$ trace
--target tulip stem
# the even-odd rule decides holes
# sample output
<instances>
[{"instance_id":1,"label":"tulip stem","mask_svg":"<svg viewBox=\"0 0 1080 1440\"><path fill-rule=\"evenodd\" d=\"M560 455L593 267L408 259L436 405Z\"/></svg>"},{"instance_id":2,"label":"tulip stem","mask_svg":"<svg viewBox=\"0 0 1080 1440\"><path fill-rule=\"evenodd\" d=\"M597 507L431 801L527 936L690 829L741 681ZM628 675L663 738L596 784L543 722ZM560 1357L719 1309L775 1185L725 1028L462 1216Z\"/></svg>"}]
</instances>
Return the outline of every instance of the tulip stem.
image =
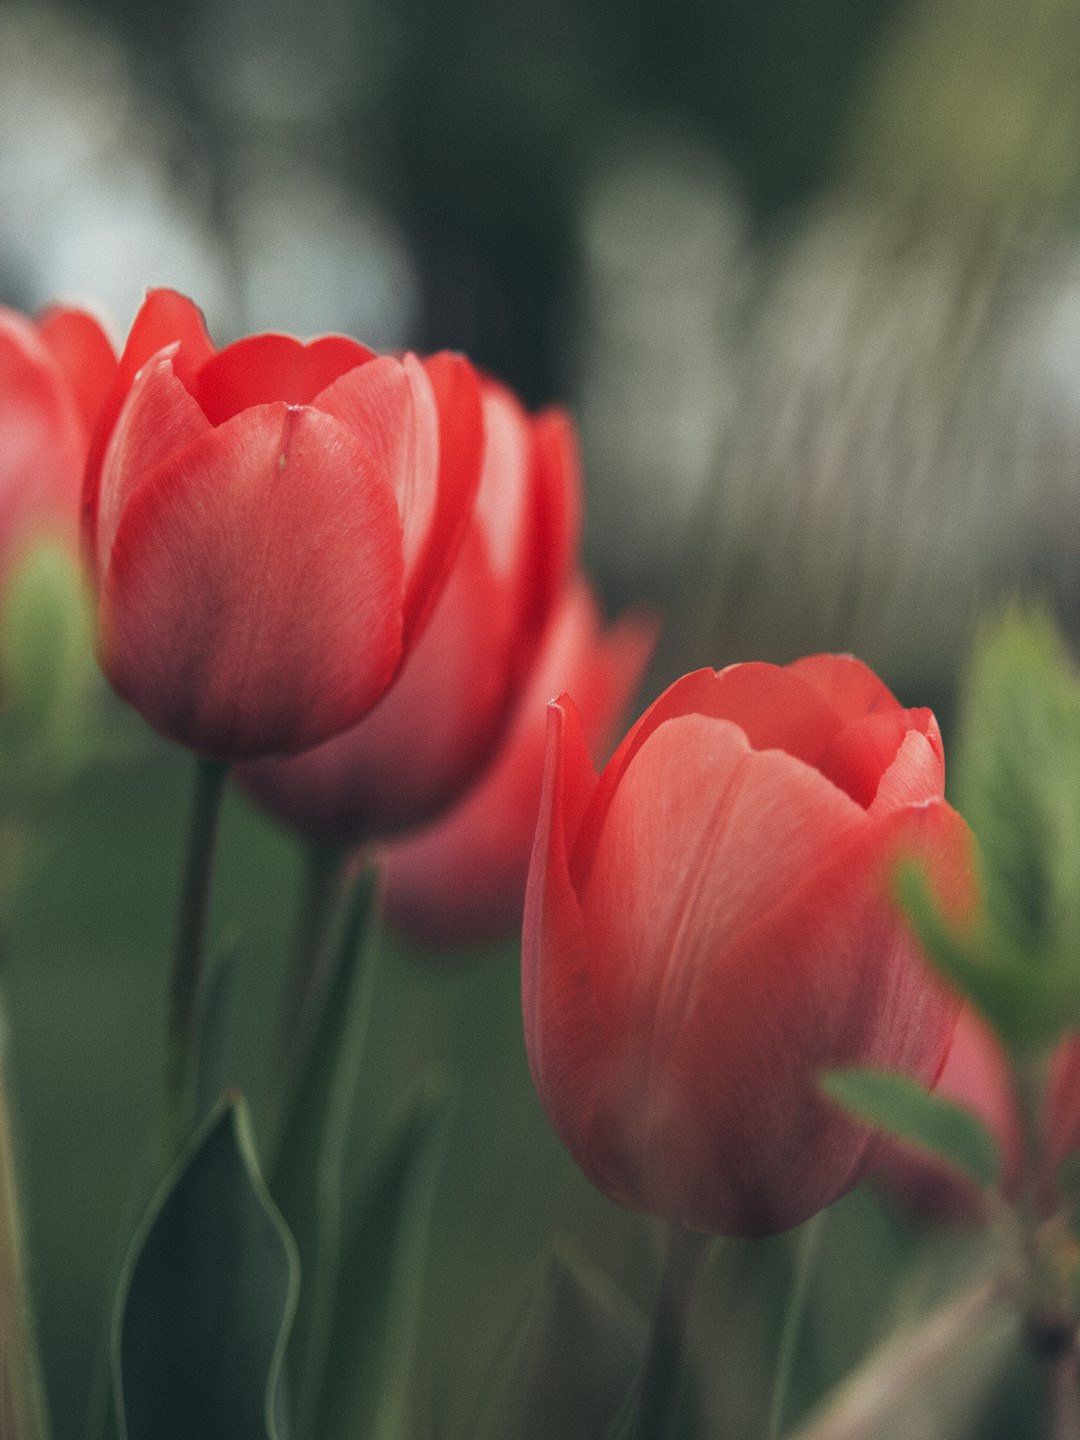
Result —
<instances>
[{"instance_id":1,"label":"tulip stem","mask_svg":"<svg viewBox=\"0 0 1080 1440\"><path fill-rule=\"evenodd\" d=\"M790 1440L867 1440L878 1435L936 1370L970 1343L972 1335L991 1338L999 1357L1015 1316L1016 1276L1002 1271L947 1302L912 1326L896 1331L849 1376L825 1402L822 1410Z\"/></svg>"},{"instance_id":2,"label":"tulip stem","mask_svg":"<svg viewBox=\"0 0 1080 1440\"><path fill-rule=\"evenodd\" d=\"M164 1143L166 1164L171 1163L184 1148L193 1120L199 1010L209 895L217 830L228 771L228 763L199 757L173 958L170 989L166 1061Z\"/></svg>"},{"instance_id":3,"label":"tulip stem","mask_svg":"<svg viewBox=\"0 0 1080 1440\"><path fill-rule=\"evenodd\" d=\"M38 1366L31 1307L24 1262L25 1251L15 1172L14 1152L7 1095L5 1041L0 1034L0 1435L6 1440L44 1440L48 1432L44 1394Z\"/></svg>"},{"instance_id":4,"label":"tulip stem","mask_svg":"<svg viewBox=\"0 0 1080 1440\"><path fill-rule=\"evenodd\" d=\"M305 850L303 888L299 908L279 1040L280 1072L286 1082L302 1059L319 1007L319 1001L328 979L330 954L329 936L344 885L347 851L340 845L313 842Z\"/></svg>"},{"instance_id":5,"label":"tulip stem","mask_svg":"<svg viewBox=\"0 0 1080 1440\"><path fill-rule=\"evenodd\" d=\"M1068 1345L1050 1362L1049 1379L1051 1418L1051 1431L1053 1440L1080 1440L1080 1375L1078 1371L1078 1354L1075 1342Z\"/></svg>"},{"instance_id":6,"label":"tulip stem","mask_svg":"<svg viewBox=\"0 0 1080 1440\"><path fill-rule=\"evenodd\" d=\"M640 1379L634 1440L663 1440L670 1430L678 1393L690 1305L711 1244L711 1236L689 1230L674 1221L667 1226L665 1250L651 1332Z\"/></svg>"},{"instance_id":7,"label":"tulip stem","mask_svg":"<svg viewBox=\"0 0 1080 1440\"><path fill-rule=\"evenodd\" d=\"M779 1440L784 1428L790 1385L798 1343L803 1326L812 1275L819 1250L827 1211L821 1210L805 1223L798 1235L793 1277L782 1329L773 1386L768 1429L768 1440Z\"/></svg>"}]
</instances>

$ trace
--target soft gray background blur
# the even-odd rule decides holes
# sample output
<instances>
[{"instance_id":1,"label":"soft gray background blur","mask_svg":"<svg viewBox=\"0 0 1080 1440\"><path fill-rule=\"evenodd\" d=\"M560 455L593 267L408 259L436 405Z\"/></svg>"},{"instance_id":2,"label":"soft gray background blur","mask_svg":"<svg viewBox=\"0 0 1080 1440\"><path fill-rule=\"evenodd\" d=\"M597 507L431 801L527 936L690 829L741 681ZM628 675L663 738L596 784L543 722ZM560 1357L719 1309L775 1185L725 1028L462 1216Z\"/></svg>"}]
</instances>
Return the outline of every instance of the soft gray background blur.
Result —
<instances>
[{"instance_id":1,"label":"soft gray background blur","mask_svg":"<svg viewBox=\"0 0 1080 1440\"><path fill-rule=\"evenodd\" d=\"M503 0L454 6L427 0L87 0L80 5L0 5L0 300L32 310L57 295L94 302L121 338L148 284L174 284L199 301L219 342L251 329L348 330L374 346L460 347L518 388L530 405L567 400L580 418L588 472L587 557L611 605L649 601L667 617L653 686L685 667L853 648L881 669L907 703L949 708L959 662L981 607L1018 587L1045 588L1080 636L1080 333L1080 0L683 0L603 6L574 0ZM190 778L186 758L127 720L134 755L43 814L12 925L7 990L37 1307L58 1437L82 1436L99 1333L140 1189L157 1082L167 946ZM420 1355L434 1434L458 1435L550 1235L564 1230L642 1302L654 1276L656 1228L607 1204L571 1165L538 1111L522 1049L515 945L461 967L395 950L383 965L379 1044L358 1127L377 1136L420 1073L445 1067L463 1092L440 1202ZM965 1259L962 1245L940 1243L860 1191L831 1217L793 1413L845 1373L895 1318L920 1313ZM245 968L237 1024L238 1079L256 1103L299 876L296 847L233 797L223 838L217 931L241 922ZM762 1247L729 1245L700 1322L701 1398L721 1435L760 1432L795 1241L781 1236ZM981 1437L1015 1437L1033 1379L1018 1352L997 1390L980 1390ZM959 1389L948 1407L907 1396L908 1434L959 1435ZM2 883L15 888L17 852L4 832Z\"/></svg>"},{"instance_id":2,"label":"soft gray background blur","mask_svg":"<svg viewBox=\"0 0 1080 1440\"><path fill-rule=\"evenodd\" d=\"M827 647L858 649L909 697L946 703L974 615L988 597L1024 584L1048 587L1069 620L1078 606L1077 423L1080 401L1080 263L1075 230L1080 126L1080 7L1075 0L945 0L867 5L855 0L686 0L605 8L558 0L440 6L428 0L190 0L168 6L132 0L0 7L0 299L31 309L57 294L94 299L122 335L147 284L174 284L199 300L219 341L250 329L349 330L375 346L458 346L511 382L531 404L565 399L581 420L589 479L588 556L612 602L651 599L670 615L662 670Z\"/></svg>"}]
</instances>

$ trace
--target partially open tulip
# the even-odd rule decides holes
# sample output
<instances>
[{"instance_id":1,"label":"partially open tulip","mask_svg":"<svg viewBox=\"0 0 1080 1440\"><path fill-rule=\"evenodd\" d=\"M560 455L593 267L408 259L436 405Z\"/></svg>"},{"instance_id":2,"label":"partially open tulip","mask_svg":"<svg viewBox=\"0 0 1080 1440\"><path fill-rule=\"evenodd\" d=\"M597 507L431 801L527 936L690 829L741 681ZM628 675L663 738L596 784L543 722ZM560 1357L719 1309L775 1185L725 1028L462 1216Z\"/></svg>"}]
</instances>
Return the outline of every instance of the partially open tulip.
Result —
<instances>
[{"instance_id":1,"label":"partially open tulip","mask_svg":"<svg viewBox=\"0 0 1080 1440\"><path fill-rule=\"evenodd\" d=\"M205 755L227 760L306 749L355 723L380 699L419 638L438 598L470 515L479 473L481 434L477 382L467 362L456 356L380 358L348 337L328 336L305 344L285 335L257 335L216 351L194 304L171 291L151 292L134 323L88 466L84 494L84 543L98 586L98 647L103 668L116 689L162 733Z\"/></svg>"},{"instance_id":2,"label":"partially open tulip","mask_svg":"<svg viewBox=\"0 0 1080 1440\"><path fill-rule=\"evenodd\" d=\"M33 321L10 309L0 308L0 579L5 578L29 542L45 537L59 539L77 550L82 480L91 434L117 366L110 342L95 320L78 309L55 307Z\"/></svg>"},{"instance_id":3,"label":"partially open tulip","mask_svg":"<svg viewBox=\"0 0 1080 1440\"><path fill-rule=\"evenodd\" d=\"M448 582L426 630L392 688L363 722L311 751L290 758L262 760L242 767L237 779L265 810L312 839L343 844L395 835L426 822L459 794L496 748L533 665L546 626L557 607L576 548L580 502L580 468L573 429L563 412L551 409L531 419L505 387L483 380L484 457L474 512Z\"/></svg>"},{"instance_id":4,"label":"partially open tulip","mask_svg":"<svg viewBox=\"0 0 1080 1440\"><path fill-rule=\"evenodd\" d=\"M998 1144L1000 1159L999 1189L1006 1200L1017 1201L1024 1184L1024 1145L1015 1085L1005 1053L989 1027L966 1005L959 1016L948 1055L933 1093L970 1111L986 1125ZM970 1178L940 1159L907 1143L897 1142L889 1147L874 1175L908 1208L936 1222L976 1223L987 1217L985 1198ZM1048 1216L1058 1205L1056 1174L1065 1157L1080 1150L1080 1038L1068 1037L1058 1045L1049 1068L1036 1185L1040 1209Z\"/></svg>"},{"instance_id":5,"label":"partially open tulip","mask_svg":"<svg viewBox=\"0 0 1080 1440\"><path fill-rule=\"evenodd\" d=\"M938 726L929 710L904 710L872 672L851 657L814 656L784 668L752 663L690 674L665 691L631 730L599 778L589 762L577 711L566 697L551 706L543 796L527 891L523 956L523 1007L528 1058L539 1097L564 1143L593 1182L617 1202L707 1231L752 1236L795 1226L853 1186L876 1160L881 1141L822 1099L817 1081L822 1070L868 1064L932 1082L943 1062L959 1004L931 972L890 900L890 872L900 856L916 855L928 866L943 906L960 921L973 901L970 836L964 822L943 800L944 764Z\"/></svg>"},{"instance_id":6,"label":"partially open tulip","mask_svg":"<svg viewBox=\"0 0 1080 1440\"><path fill-rule=\"evenodd\" d=\"M509 725L488 765L458 803L429 827L383 849L381 872L383 912L393 926L429 944L454 945L496 938L520 926L527 874L540 801L545 745L547 699L566 690L574 696L591 756L600 759L647 662L656 635L653 621L631 615L605 628L589 585L580 578L569 585L550 620L527 685L523 689Z\"/></svg>"}]
</instances>

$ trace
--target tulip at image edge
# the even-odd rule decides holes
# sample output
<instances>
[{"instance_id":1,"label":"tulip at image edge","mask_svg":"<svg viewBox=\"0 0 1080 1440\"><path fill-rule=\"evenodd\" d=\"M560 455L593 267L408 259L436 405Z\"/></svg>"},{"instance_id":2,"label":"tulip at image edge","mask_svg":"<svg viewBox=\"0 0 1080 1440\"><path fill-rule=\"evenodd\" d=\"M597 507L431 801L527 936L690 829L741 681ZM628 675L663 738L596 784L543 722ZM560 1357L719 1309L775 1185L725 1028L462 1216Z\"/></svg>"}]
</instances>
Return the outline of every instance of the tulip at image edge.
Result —
<instances>
[{"instance_id":1,"label":"tulip at image edge","mask_svg":"<svg viewBox=\"0 0 1080 1440\"><path fill-rule=\"evenodd\" d=\"M458 798L499 747L575 562L580 529L581 469L575 431L568 414L555 407L531 417L507 388L487 377L480 378L484 441L480 481L465 537L429 622L387 693L362 721L321 745L293 756L256 760L237 769L236 780L259 806L286 826L319 843L345 845L393 837L427 824Z\"/></svg>"},{"instance_id":2,"label":"tulip at image edge","mask_svg":"<svg viewBox=\"0 0 1080 1440\"><path fill-rule=\"evenodd\" d=\"M991 1030L970 1006L963 1006L944 1065L933 1092L969 1111L982 1121L997 1141L1001 1158L1000 1191L1005 1200L1016 1202L1023 1185L1023 1144L1018 1100L1005 1051ZM973 1180L941 1159L902 1141L889 1142L873 1177L906 1208L935 1223L980 1224L988 1218L986 1199ZM1043 1122L1046 1153L1042 1160L1038 1186L1040 1213L1047 1219L1060 1205L1056 1176L1063 1159L1080 1151L1080 1037L1070 1036L1059 1042L1049 1065Z\"/></svg>"},{"instance_id":3,"label":"tulip at image edge","mask_svg":"<svg viewBox=\"0 0 1080 1440\"><path fill-rule=\"evenodd\" d=\"M705 1231L755 1237L795 1226L851 1188L874 1166L883 1141L821 1097L817 1079L824 1069L871 1065L933 1084L943 1064L960 1002L931 971L890 897L890 872L904 855L922 859L945 911L958 923L973 914L976 897L971 831L944 799L944 763L938 726L929 710L905 710L866 666L849 656L812 656L786 667L748 664L684 675L646 711L599 776L591 766L574 703L566 696L551 705L542 803L528 881L523 941L523 1012L529 1064L538 1095L556 1131L589 1178L614 1201Z\"/></svg>"},{"instance_id":4,"label":"tulip at image edge","mask_svg":"<svg viewBox=\"0 0 1080 1440\"><path fill-rule=\"evenodd\" d=\"M132 326L87 462L83 494L83 549L98 592L98 654L112 686L161 733L210 758L228 761L307 749L357 722L384 694L432 613L464 534L479 479L482 436L478 382L468 362L447 352L428 359L378 357L354 340L331 334L304 344L288 335L256 334L217 351L194 304L173 291L151 291Z\"/></svg>"},{"instance_id":5,"label":"tulip at image edge","mask_svg":"<svg viewBox=\"0 0 1080 1440\"><path fill-rule=\"evenodd\" d=\"M528 869L540 800L546 743L546 703L551 695L567 691L575 697L591 756L599 759L606 751L618 720L639 682L655 643L659 623L641 614L625 615L605 627L589 582L580 576L568 586L542 640L533 671L501 743L477 781L448 812L426 828L382 849L380 871L382 911L389 925L431 946L460 946L499 938L520 928Z\"/></svg>"},{"instance_id":6,"label":"tulip at image edge","mask_svg":"<svg viewBox=\"0 0 1080 1440\"><path fill-rule=\"evenodd\" d=\"M0 306L0 578L6 579L27 544L44 537L60 540L77 555L82 478L92 433L118 363L110 342L96 319L78 309L56 305L34 320Z\"/></svg>"}]
</instances>

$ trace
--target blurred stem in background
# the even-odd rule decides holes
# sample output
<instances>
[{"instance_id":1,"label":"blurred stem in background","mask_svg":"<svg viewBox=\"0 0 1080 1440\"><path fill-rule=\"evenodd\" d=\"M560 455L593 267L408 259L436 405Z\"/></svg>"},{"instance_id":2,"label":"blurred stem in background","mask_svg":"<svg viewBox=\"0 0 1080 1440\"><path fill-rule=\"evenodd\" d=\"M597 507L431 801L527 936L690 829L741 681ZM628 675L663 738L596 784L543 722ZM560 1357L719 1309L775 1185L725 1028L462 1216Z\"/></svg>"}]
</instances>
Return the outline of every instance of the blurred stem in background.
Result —
<instances>
[{"instance_id":1,"label":"blurred stem in background","mask_svg":"<svg viewBox=\"0 0 1080 1440\"><path fill-rule=\"evenodd\" d=\"M797 1238L794 1271L780 1339L769 1417L768 1440L778 1440L784 1430L791 1377L810 1292L810 1281L820 1246L821 1235L826 1221L827 1210L821 1210L801 1228Z\"/></svg>"},{"instance_id":2,"label":"blurred stem in background","mask_svg":"<svg viewBox=\"0 0 1080 1440\"><path fill-rule=\"evenodd\" d=\"M217 830L228 771L227 763L200 757L197 761L197 775L176 936L170 989L166 1062L163 1160L167 1166L182 1152L193 1118L197 1032L207 915Z\"/></svg>"},{"instance_id":3,"label":"blurred stem in background","mask_svg":"<svg viewBox=\"0 0 1080 1440\"><path fill-rule=\"evenodd\" d=\"M0 1014L0 1435L6 1440L45 1440L48 1434L43 1389L40 1378L24 1257L23 1235L7 1094L5 1018Z\"/></svg>"},{"instance_id":4,"label":"blurred stem in background","mask_svg":"<svg viewBox=\"0 0 1080 1440\"><path fill-rule=\"evenodd\" d=\"M330 975L330 935L346 882L347 852L343 846L315 841L307 846L304 856L304 871L289 973L286 980L286 1003L281 1016L280 1049L281 1075L285 1083L304 1057Z\"/></svg>"},{"instance_id":5,"label":"blurred stem in background","mask_svg":"<svg viewBox=\"0 0 1080 1440\"><path fill-rule=\"evenodd\" d=\"M690 1309L713 1237L686 1228L674 1221L667 1225L665 1249L651 1332L642 1369L638 1393L636 1423L631 1432L636 1440L661 1440L670 1433L678 1395Z\"/></svg>"}]
</instances>

